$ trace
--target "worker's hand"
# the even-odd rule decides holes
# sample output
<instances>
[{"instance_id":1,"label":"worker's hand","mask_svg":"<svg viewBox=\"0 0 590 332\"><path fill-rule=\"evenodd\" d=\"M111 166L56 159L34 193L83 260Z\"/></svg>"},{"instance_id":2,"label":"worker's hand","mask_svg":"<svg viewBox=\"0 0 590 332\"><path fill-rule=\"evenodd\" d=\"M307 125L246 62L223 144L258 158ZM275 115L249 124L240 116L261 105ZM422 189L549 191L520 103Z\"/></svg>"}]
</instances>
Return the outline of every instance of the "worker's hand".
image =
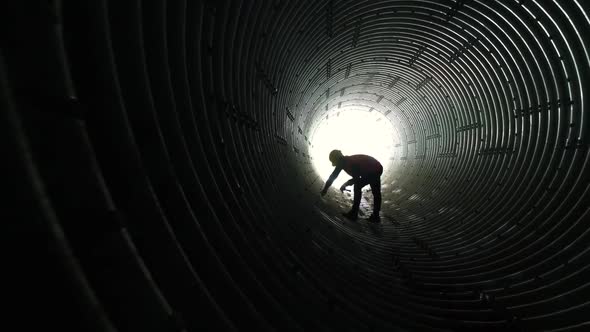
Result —
<instances>
[{"instance_id":1,"label":"worker's hand","mask_svg":"<svg viewBox=\"0 0 590 332\"><path fill-rule=\"evenodd\" d=\"M344 184L340 187L340 191L343 192L345 191L347 186Z\"/></svg>"}]
</instances>

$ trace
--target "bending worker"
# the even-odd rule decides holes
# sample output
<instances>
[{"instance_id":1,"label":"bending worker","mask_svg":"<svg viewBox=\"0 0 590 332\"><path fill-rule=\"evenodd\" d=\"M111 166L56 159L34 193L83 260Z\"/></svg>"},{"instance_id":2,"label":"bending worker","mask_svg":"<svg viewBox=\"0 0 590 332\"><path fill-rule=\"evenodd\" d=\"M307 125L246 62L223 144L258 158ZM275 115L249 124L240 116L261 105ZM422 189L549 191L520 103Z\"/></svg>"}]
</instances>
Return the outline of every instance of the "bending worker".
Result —
<instances>
[{"instance_id":1,"label":"bending worker","mask_svg":"<svg viewBox=\"0 0 590 332\"><path fill-rule=\"evenodd\" d=\"M326 194L328 189L343 169L348 174L353 177L341 186L339 190L344 191L347 186L354 185L354 196L352 209L348 212L342 214L347 218L353 220L357 220L361 196L361 190L365 185L370 184L374 200L373 214L367 219L372 222L380 222L379 214L381 205L381 182L380 178L383 171L382 165L373 157L366 155L358 155L344 156L340 150L333 150L329 155L329 159L335 168L326 182L321 194L322 196Z\"/></svg>"}]
</instances>

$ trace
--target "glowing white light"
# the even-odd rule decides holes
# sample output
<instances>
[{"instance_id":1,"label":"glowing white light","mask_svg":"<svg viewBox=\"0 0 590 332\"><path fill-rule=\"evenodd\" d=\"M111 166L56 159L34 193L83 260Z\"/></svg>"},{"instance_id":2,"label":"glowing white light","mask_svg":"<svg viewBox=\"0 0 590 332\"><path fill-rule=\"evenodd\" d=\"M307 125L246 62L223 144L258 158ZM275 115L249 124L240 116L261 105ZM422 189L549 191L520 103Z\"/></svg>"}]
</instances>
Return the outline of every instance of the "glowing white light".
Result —
<instances>
[{"instance_id":1,"label":"glowing white light","mask_svg":"<svg viewBox=\"0 0 590 332\"><path fill-rule=\"evenodd\" d=\"M346 110L336 114L331 114L328 119L324 119L318 126L312 137L312 147L310 151L313 158L314 168L321 178L325 182L334 169L328 158L331 151L335 149L341 150L344 155L364 154L372 156L381 162L386 173L395 138L392 123L382 114L375 111L371 112L356 110ZM351 177L343 171L332 185L337 188Z\"/></svg>"}]
</instances>

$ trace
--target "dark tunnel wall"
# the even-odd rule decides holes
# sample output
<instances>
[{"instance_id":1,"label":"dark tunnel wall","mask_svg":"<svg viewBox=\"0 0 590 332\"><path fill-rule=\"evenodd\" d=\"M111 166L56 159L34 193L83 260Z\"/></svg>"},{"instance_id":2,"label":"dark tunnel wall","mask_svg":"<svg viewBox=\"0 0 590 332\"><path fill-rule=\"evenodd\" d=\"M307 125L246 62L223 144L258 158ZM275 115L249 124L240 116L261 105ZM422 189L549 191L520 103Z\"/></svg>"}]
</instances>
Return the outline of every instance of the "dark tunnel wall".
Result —
<instances>
[{"instance_id":1,"label":"dark tunnel wall","mask_svg":"<svg viewBox=\"0 0 590 332\"><path fill-rule=\"evenodd\" d=\"M8 1L1 5L0 89L4 208L10 285L11 317L25 329L100 331L291 330L586 330L590 325L588 120L590 8L585 0L409 1L182 1ZM351 203L350 197L333 190L324 199L318 196L323 183L312 167L312 135L318 124L350 106L386 115L401 138L390 159L391 171L384 175L382 222L350 221L339 216ZM360 213L370 212L373 197L366 193Z\"/></svg>"}]
</instances>

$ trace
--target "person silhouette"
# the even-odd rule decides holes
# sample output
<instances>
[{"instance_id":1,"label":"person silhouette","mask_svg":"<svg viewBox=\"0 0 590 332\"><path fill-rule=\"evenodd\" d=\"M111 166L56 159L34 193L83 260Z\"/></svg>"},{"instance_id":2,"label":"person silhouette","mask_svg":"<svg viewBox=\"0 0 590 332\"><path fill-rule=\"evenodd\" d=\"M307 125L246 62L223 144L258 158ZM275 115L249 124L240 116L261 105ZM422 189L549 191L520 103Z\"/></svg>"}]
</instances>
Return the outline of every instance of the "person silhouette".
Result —
<instances>
[{"instance_id":1,"label":"person silhouette","mask_svg":"<svg viewBox=\"0 0 590 332\"><path fill-rule=\"evenodd\" d=\"M354 185L354 191L353 205L350 211L342 214L347 218L353 220L357 220L361 196L361 189L368 184L370 185L374 200L373 214L367 219L372 222L380 222L379 216L381 204L381 177L383 170L381 163L371 156L359 154L358 155L344 156L340 150L332 150L329 155L329 159L335 168L326 182L324 187L321 192L322 197L326 194L328 189L343 169L348 174L353 177L340 187L340 191L344 191L349 185Z\"/></svg>"}]
</instances>

